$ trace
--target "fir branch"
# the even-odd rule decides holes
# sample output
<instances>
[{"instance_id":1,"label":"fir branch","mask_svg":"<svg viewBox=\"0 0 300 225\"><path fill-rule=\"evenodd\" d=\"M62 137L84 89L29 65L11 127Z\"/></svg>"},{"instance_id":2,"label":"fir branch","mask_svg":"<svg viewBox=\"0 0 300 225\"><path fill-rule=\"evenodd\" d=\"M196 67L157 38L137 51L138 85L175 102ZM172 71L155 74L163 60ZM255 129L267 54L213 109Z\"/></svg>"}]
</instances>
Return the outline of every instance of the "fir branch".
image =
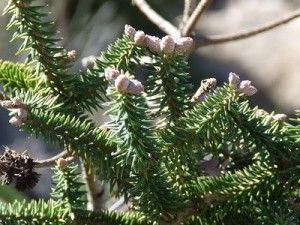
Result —
<instances>
[{"instance_id":1,"label":"fir branch","mask_svg":"<svg viewBox=\"0 0 300 225\"><path fill-rule=\"evenodd\" d=\"M87 110L92 113L92 109L98 110L97 109L101 108L101 104L107 100L106 93L107 82L104 77L102 69L102 71L96 68L92 69L89 69L86 73L82 72L74 74L70 74L70 75L64 78L64 86L66 90L70 95L66 97L62 97L62 102L74 105L82 110Z\"/></svg>"},{"instance_id":2,"label":"fir branch","mask_svg":"<svg viewBox=\"0 0 300 225\"><path fill-rule=\"evenodd\" d=\"M116 224L117 225L146 225L151 221L147 221L142 215L135 213L136 214L131 213L111 212L104 211L100 211L94 212L77 209L73 211L76 215L77 220L79 224L84 223L87 225L94 225L96 221L98 225Z\"/></svg>"},{"instance_id":3,"label":"fir branch","mask_svg":"<svg viewBox=\"0 0 300 225\"><path fill-rule=\"evenodd\" d=\"M125 198L131 198L135 204L135 207L140 210L151 219L158 220L160 215L169 217L169 214L174 214L183 207L182 197L172 187L166 176L164 169L158 160L160 155L159 148L160 144L158 143L154 128L148 116L147 110L145 107L145 98L138 94L130 94L121 92L111 89L110 97L112 98L110 105L111 107L108 112L112 119L109 126L113 133L116 140L119 144L119 150L116 154L116 157L124 168L129 167L131 172L129 174L119 175L123 177L128 176L129 185L128 193L125 192Z\"/></svg>"},{"instance_id":4,"label":"fir branch","mask_svg":"<svg viewBox=\"0 0 300 225\"><path fill-rule=\"evenodd\" d=\"M188 81L190 77L186 71L188 70L188 65L182 56L176 56L170 59L162 57L155 57L153 66L152 70L147 64L147 69L152 71L146 82L146 91L149 96L148 98L150 102L154 102L154 106L152 110L154 115L158 116L162 115L166 117L166 121L169 123L176 122L181 115L191 106L189 99L190 97L188 91L192 88Z\"/></svg>"},{"instance_id":5,"label":"fir branch","mask_svg":"<svg viewBox=\"0 0 300 225\"><path fill-rule=\"evenodd\" d=\"M290 206L285 198L279 198L274 201L265 203L259 205L256 213L254 216L254 220L256 224L267 224L269 225L277 223L280 221L281 224L295 225L299 224L299 219L296 213L293 209L292 211Z\"/></svg>"},{"instance_id":6,"label":"fir branch","mask_svg":"<svg viewBox=\"0 0 300 225\"><path fill-rule=\"evenodd\" d=\"M88 151L87 157L92 163L96 160L101 158L101 154L109 154L115 149L115 145L112 143L108 137L108 132L98 127L94 127L94 124L86 121L82 121L78 118L68 116L61 113L57 113L35 109L31 109L24 125L22 128L28 130L31 134L34 133L37 135L41 135L42 134L45 139L53 143L59 143L63 149L65 145L77 154L80 153L86 155L86 151ZM94 152L96 151L92 149L98 149L101 151Z\"/></svg>"},{"instance_id":7,"label":"fir branch","mask_svg":"<svg viewBox=\"0 0 300 225\"><path fill-rule=\"evenodd\" d=\"M0 212L0 220L1 224L12 224L18 224L21 220L23 224L67 224L62 211L60 207L62 206L56 202L50 199L47 203L43 200L37 200L39 201L32 200L31 202L23 201L22 202L16 201L10 204L1 203Z\"/></svg>"},{"instance_id":8,"label":"fir branch","mask_svg":"<svg viewBox=\"0 0 300 225\"><path fill-rule=\"evenodd\" d=\"M122 166L117 164L117 161L113 155L117 148L115 143L111 141L110 136L111 136L110 132L105 129L101 129L100 127L95 127L93 123L87 121L80 118L72 117L61 113L48 111L37 109L30 109L26 120L21 128L28 131L30 135L34 134L37 136L42 136L45 140L55 144L59 144L61 148L66 148L74 154L80 156L92 168L96 169L97 173L101 173L102 179L109 182L112 187L117 183L121 188L125 183L119 175Z\"/></svg>"},{"instance_id":9,"label":"fir branch","mask_svg":"<svg viewBox=\"0 0 300 225\"><path fill-rule=\"evenodd\" d=\"M7 95L12 95L14 91L20 90L24 91L31 90L31 91L36 90L37 86L42 85L41 81L42 79L35 74L34 73L31 68L28 68L28 66L21 64L5 61L0 60L0 82L3 83L4 91Z\"/></svg>"},{"instance_id":10,"label":"fir branch","mask_svg":"<svg viewBox=\"0 0 300 225\"><path fill-rule=\"evenodd\" d=\"M18 51L19 52L30 50L28 57L28 62L37 59L37 73L41 73L40 65L42 65L42 71L46 74L49 81L54 83L58 89L62 90L63 88L61 81L62 76L66 74L67 66L63 62L67 59L67 55L62 47L58 47L58 43L61 39L55 38L57 32L53 31L53 22L43 21L47 16L49 14L40 11L45 7L41 6L34 6L30 5L36 0L25 1L27 2L13 0L9 2L3 13L6 14L13 14L10 23L6 26L9 28L16 26L17 30L12 39L20 38L25 40L24 41Z\"/></svg>"},{"instance_id":11,"label":"fir branch","mask_svg":"<svg viewBox=\"0 0 300 225\"><path fill-rule=\"evenodd\" d=\"M278 178L276 168L270 168L270 166L265 164L256 163L240 171L236 171L235 173L228 172L220 176L200 177L190 186L193 194L198 197L201 203L199 205L200 209L204 205L208 205L212 204L216 205L220 204L221 205L226 202L226 210L236 210L244 205L252 206L258 202L263 202L275 196L282 194L283 189L278 186L283 183ZM230 187L226 186L230 183Z\"/></svg>"},{"instance_id":12,"label":"fir branch","mask_svg":"<svg viewBox=\"0 0 300 225\"><path fill-rule=\"evenodd\" d=\"M177 126L171 127L168 132L164 133L163 138L169 143L173 143L174 146L186 146L188 150L193 146L192 148L201 149L207 149L202 152L204 155L212 153L218 155L219 153L217 149L224 148L228 148L228 142L232 143L236 140L243 140L248 143L254 143L257 149L262 149L263 151L262 145L275 148L270 134L269 127L264 124L261 118L256 115L257 111L250 108L247 101L244 101L244 95L240 95L226 85L224 88L219 88L214 92L213 96L208 96L202 104L198 104L195 108L187 112L185 116L180 119L180 124ZM217 147L214 143L216 142L225 144L222 146Z\"/></svg>"},{"instance_id":13,"label":"fir branch","mask_svg":"<svg viewBox=\"0 0 300 225\"><path fill-rule=\"evenodd\" d=\"M65 101L68 102L73 102L76 106L88 111L92 112L92 109L97 109L102 106L99 104L107 101L106 90L108 86L108 82L105 78L104 73L106 68L116 68L122 71L131 71L135 60L131 60L137 57L141 54L141 49L133 45L127 37L122 38L124 39L119 39L113 44L109 46L107 52L102 52L100 57L95 62L94 68L88 70L86 73L82 72L75 74L69 76L64 78L65 83L64 84L66 89L70 95Z\"/></svg>"},{"instance_id":14,"label":"fir branch","mask_svg":"<svg viewBox=\"0 0 300 225\"><path fill-rule=\"evenodd\" d=\"M55 199L60 203L61 203L61 207L65 210L65 214L67 211L70 217L71 215L72 217L73 209L77 209L82 207L86 203L83 199L83 197L86 192L82 190L83 183L79 182L80 178L81 178L80 173L77 172L77 166L73 163L66 165L62 165L62 167L56 166L54 169L55 174L52 177L53 183L56 185L51 194L51 196Z\"/></svg>"}]
</instances>

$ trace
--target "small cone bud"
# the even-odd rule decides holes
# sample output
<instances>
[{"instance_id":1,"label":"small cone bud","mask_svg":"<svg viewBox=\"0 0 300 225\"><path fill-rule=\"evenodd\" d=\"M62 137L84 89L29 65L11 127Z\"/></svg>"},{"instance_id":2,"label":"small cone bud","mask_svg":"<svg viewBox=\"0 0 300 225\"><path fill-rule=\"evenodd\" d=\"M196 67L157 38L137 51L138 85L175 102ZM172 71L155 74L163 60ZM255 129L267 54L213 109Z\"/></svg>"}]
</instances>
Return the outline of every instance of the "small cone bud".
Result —
<instances>
[{"instance_id":1,"label":"small cone bud","mask_svg":"<svg viewBox=\"0 0 300 225\"><path fill-rule=\"evenodd\" d=\"M27 116L27 110L26 110L23 108L19 108L17 112L18 115L22 120L26 118Z\"/></svg>"},{"instance_id":2,"label":"small cone bud","mask_svg":"<svg viewBox=\"0 0 300 225\"><path fill-rule=\"evenodd\" d=\"M243 80L240 84L239 90L245 94L245 95L250 96L255 95L253 94L257 93L257 89L253 86L251 86L251 81L247 80Z\"/></svg>"},{"instance_id":3,"label":"small cone bud","mask_svg":"<svg viewBox=\"0 0 300 225\"><path fill-rule=\"evenodd\" d=\"M130 82L129 78L125 75L122 74L118 76L115 81L115 86L118 91L125 91L128 87L130 83Z\"/></svg>"},{"instance_id":4,"label":"small cone bud","mask_svg":"<svg viewBox=\"0 0 300 225\"><path fill-rule=\"evenodd\" d=\"M168 56L169 56L169 57L173 55L175 47L175 43L173 38L172 37L167 35L168 36L163 37L160 43L160 48L161 52L162 52Z\"/></svg>"},{"instance_id":5,"label":"small cone bud","mask_svg":"<svg viewBox=\"0 0 300 225\"><path fill-rule=\"evenodd\" d=\"M22 120L19 116L15 116L13 117L9 120L9 123L14 126L19 127L22 125Z\"/></svg>"},{"instance_id":6,"label":"small cone bud","mask_svg":"<svg viewBox=\"0 0 300 225\"><path fill-rule=\"evenodd\" d=\"M56 162L58 167L62 170L64 170L67 166L67 160L63 158L59 158Z\"/></svg>"},{"instance_id":7,"label":"small cone bud","mask_svg":"<svg viewBox=\"0 0 300 225\"><path fill-rule=\"evenodd\" d=\"M114 84L115 81L118 76L120 75L118 70L111 68L106 68L104 72L104 74L107 80L112 84Z\"/></svg>"},{"instance_id":8,"label":"small cone bud","mask_svg":"<svg viewBox=\"0 0 300 225\"><path fill-rule=\"evenodd\" d=\"M279 122L286 122L287 118L287 115L283 114L277 114L273 116L274 120L278 121Z\"/></svg>"},{"instance_id":9,"label":"small cone bud","mask_svg":"<svg viewBox=\"0 0 300 225\"><path fill-rule=\"evenodd\" d=\"M268 124L270 124L273 120L274 122L274 117L271 115L267 115L266 118L265 123Z\"/></svg>"},{"instance_id":10,"label":"small cone bud","mask_svg":"<svg viewBox=\"0 0 300 225\"><path fill-rule=\"evenodd\" d=\"M77 54L76 50L72 50L67 53L67 54L71 62L75 62L77 58Z\"/></svg>"},{"instance_id":11,"label":"small cone bud","mask_svg":"<svg viewBox=\"0 0 300 225\"><path fill-rule=\"evenodd\" d=\"M90 56L84 57L81 61L82 66L87 69L87 68L89 69L93 68L95 64L96 58L96 57L92 55Z\"/></svg>"},{"instance_id":12,"label":"small cone bud","mask_svg":"<svg viewBox=\"0 0 300 225\"><path fill-rule=\"evenodd\" d=\"M16 108L16 106L20 106L22 103L20 99L16 97L12 99L12 103Z\"/></svg>"},{"instance_id":13,"label":"small cone bud","mask_svg":"<svg viewBox=\"0 0 300 225\"><path fill-rule=\"evenodd\" d=\"M244 80L240 83L240 87L239 87L242 92L243 90L249 88L251 85L251 81L248 80Z\"/></svg>"},{"instance_id":14,"label":"small cone bud","mask_svg":"<svg viewBox=\"0 0 300 225\"><path fill-rule=\"evenodd\" d=\"M175 42L175 54L184 55L188 53L191 49L193 45L193 39L189 37L181 37L183 38L176 39Z\"/></svg>"},{"instance_id":15,"label":"small cone bud","mask_svg":"<svg viewBox=\"0 0 300 225\"><path fill-rule=\"evenodd\" d=\"M14 106L13 102L10 100L5 100L1 101L1 106L4 108L8 109L9 108L13 108Z\"/></svg>"},{"instance_id":16,"label":"small cone bud","mask_svg":"<svg viewBox=\"0 0 300 225\"><path fill-rule=\"evenodd\" d=\"M143 31L137 31L134 37L134 44L140 46L144 44L145 34Z\"/></svg>"},{"instance_id":17,"label":"small cone bud","mask_svg":"<svg viewBox=\"0 0 300 225\"><path fill-rule=\"evenodd\" d=\"M146 34L144 42L151 52L155 53L160 54L160 41L161 41L158 37L147 35Z\"/></svg>"},{"instance_id":18,"label":"small cone bud","mask_svg":"<svg viewBox=\"0 0 300 225\"><path fill-rule=\"evenodd\" d=\"M235 89L237 89L239 84L240 84L240 77L236 74L232 72L229 73L229 78L228 78L230 86Z\"/></svg>"},{"instance_id":19,"label":"small cone bud","mask_svg":"<svg viewBox=\"0 0 300 225\"><path fill-rule=\"evenodd\" d=\"M243 91L245 95L250 96L251 96L257 93L257 89L253 86L251 86L247 89L246 89Z\"/></svg>"},{"instance_id":20,"label":"small cone bud","mask_svg":"<svg viewBox=\"0 0 300 225\"><path fill-rule=\"evenodd\" d=\"M129 93L140 93L144 91L144 87L140 81L136 80L132 79L134 80L130 80L130 83L126 91Z\"/></svg>"},{"instance_id":21,"label":"small cone bud","mask_svg":"<svg viewBox=\"0 0 300 225\"><path fill-rule=\"evenodd\" d=\"M257 109L256 115L259 117L262 117L267 115L268 114L265 110L261 109Z\"/></svg>"},{"instance_id":22,"label":"small cone bud","mask_svg":"<svg viewBox=\"0 0 300 225\"><path fill-rule=\"evenodd\" d=\"M131 39L129 40L134 41L135 33L136 35L136 30L131 26L126 24L125 27L124 31L125 35L126 35Z\"/></svg>"}]
</instances>

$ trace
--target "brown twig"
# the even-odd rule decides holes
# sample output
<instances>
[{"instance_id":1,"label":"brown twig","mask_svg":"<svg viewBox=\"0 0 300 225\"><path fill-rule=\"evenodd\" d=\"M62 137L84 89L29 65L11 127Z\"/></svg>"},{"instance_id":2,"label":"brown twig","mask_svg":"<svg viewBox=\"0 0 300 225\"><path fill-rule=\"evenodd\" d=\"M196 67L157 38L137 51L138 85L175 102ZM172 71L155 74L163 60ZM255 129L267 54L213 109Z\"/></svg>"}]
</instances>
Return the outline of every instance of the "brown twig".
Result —
<instances>
[{"instance_id":1,"label":"brown twig","mask_svg":"<svg viewBox=\"0 0 300 225\"><path fill-rule=\"evenodd\" d=\"M153 22L154 24L164 32L175 38L180 36L180 33L178 29L173 25L162 17L150 7L150 5L144 0L133 0L132 2L139 8L141 12L143 12L149 20Z\"/></svg>"},{"instance_id":2,"label":"brown twig","mask_svg":"<svg viewBox=\"0 0 300 225\"><path fill-rule=\"evenodd\" d=\"M56 164L56 160L60 158L64 158L72 154L71 153L71 152L66 150L62 152L57 155L55 155L55 156L48 159L35 161L34 163L34 167L37 168L41 168L48 167L52 166Z\"/></svg>"},{"instance_id":3,"label":"brown twig","mask_svg":"<svg viewBox=\"0 0 300 225\"><path fill-rule=\"evenodd\" d=\"M194 10L196 6L196 1L194 0L185 0L184 3L184 7L183 14L179 29L180 29L181 32L182 30L186 24L190 16Z\"/></svg>"},{"instance_id":4,"label":"brown twig","mask_svg":"<svg viewBox=\"0 0 300 225\"><path fill-rule=\"evenodd\" d=\"M227 42L232 41L248 38L253 36L270 30L274 28L287 23L299 17L300 17L300 9L282 17L256 27L240 31L235 33L227 34L215 35L204 37L196 37L194 38L195 42L195 47L197 48L205 46L214 44L218 44Z\"/></svg>"},{"instance_id":5,"label":"brown twig","mask_svg":"<svg viewBox=\"0 0 300 225\"><path fill-rule=\"evenodd\" d=\"M193 31L200 17L207 8L208 6L212 1L213 0L201 0L198 4L196 8L188 20L185 26L182 30L181 36L191 36L191 34Z\"/></svg>"},{"instance_id":6,"label":"brown twig","mask_svg":"<svg viewBox=\"0 0 300 225\"><path fill-rule=\"evenodd\" d=\"M105 190L103 186L100 181L95 179L95 171L90 169L85 163L81 160L83 178L86 182L87 192L87 198L88 200L87 209L92 211L96 211L105 208L105 201L103 197Z\"/></svg>"}]
</instances>

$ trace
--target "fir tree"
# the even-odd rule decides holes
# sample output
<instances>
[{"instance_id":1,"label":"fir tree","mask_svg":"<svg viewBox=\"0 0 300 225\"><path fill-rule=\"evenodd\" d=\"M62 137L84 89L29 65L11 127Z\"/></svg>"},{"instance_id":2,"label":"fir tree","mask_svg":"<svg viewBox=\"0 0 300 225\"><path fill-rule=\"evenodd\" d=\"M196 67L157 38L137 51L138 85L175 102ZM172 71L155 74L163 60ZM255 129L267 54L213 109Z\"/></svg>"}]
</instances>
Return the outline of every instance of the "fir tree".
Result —
<instances>
[{"instance_id":1,"label":"fir tree","mask_svg":"<svg viewBox=\"0 0 300 225\"><path fill-rule=\"evenodd\" d=\"M0 105L10 111L10 124L61 147L62 153L50 160L40 161L35 160L25 152L20 155L7 147L0 158L0 171L3 184L14 184L16 189L20 191L33 187L39 180L38 168L52 165L55 172L53 179L54 188L50 201L39 200L21 201L0 204L0 224L288 224L299 224L299 174L300 112L296 111L296 117L288 122L284 114L269 113L249 105L248 98L258 90L247 80L240 81L238 74L230 73L228 83L216 85L216 78L205 79L196 93L192 94L187 57L194 48L204 43L217 43L226 40L201 39L186 37L178 37L179 31L171 35L172 26L164 30L169 34L161 39L144 33L126 24L124 35L109 46L108 50L89 63L89 70L70 73L69 69L76 57L76 51L68 51L59 46L60 42L52 22L48 21L44 6L39 6L32 0L10 0L3 13L12 15L8 28L16 30L13 39L24 39L18 52L27 52L28 56L24 64L0 60L0 81L3 86ZM97 199L96 181L99 176L111 189L111 195L117 198L124 197L126 204L130 205L126 213L100 208L87 210L86 196ZM108 123L98 126L86 114L107 105L106 115L111 118ZM82 181L81 174L76 163L70 161L80 158L87 179ZM188 24L181 29L181 36L190 36L191 23L184 21ZM209 1L201 1L202 11ZM135 1L139 7L142 1ZM87 190L83 181L88 183ZM202 14L196 8L195 13ZM143 80L139 74L144 74Z\"/></svg>"}]
</instances>

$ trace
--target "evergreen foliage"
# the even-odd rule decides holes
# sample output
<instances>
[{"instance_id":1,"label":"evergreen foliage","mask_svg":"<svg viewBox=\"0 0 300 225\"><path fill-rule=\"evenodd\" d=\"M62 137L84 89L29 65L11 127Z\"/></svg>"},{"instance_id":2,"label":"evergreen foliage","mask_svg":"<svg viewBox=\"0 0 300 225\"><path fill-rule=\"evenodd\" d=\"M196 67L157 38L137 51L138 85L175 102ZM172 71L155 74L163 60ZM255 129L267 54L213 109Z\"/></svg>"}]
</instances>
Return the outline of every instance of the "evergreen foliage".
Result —
<instances>
[{"instance_id":1,"label":"evergreen foliage","mask_svg":"<svg viewBox=\"0 0 300 225\"><path fill-rule=\"evenodd\" d=\"M296 112L296 117L291 124L273 114L263 113L257 108L249 105L246 93L230 84L225 84L215 90L200 103L191 102L191 88L188 71L189 67L184 54L179 53L169 54L154 51L145 44L139 44L127 34L119 39L100 55L92 69L72 74L67 70L72 66L72 56L59 46L59 39L51 21L47 23L47 14L43 6L38 6L31 0L10 0L4 12L13 16L7 27L16 29L13 39L24 39L19 51L28 51L28 56L25 64L21 64L0 60L0 81L3 86L1 97L1 105L15 115L9 122L30 134L56 144L62 149L79 158L105 182L109 184L112 190L111 195L118 197L124 196L126 203L133 203L129 213L111 212L105 210L91 211L86 210L85 188L76 164L57 165L54 169L52 198L48 201L41 200L19 201L0 204L0 223L6 224L196 224L299 224L300 130L300 111ZM104 106L108 107L106 113L110 118L109 122L99 127L85 113ZM0 173L3 177L8 173L4 168L9 168L7 159L2 156L0 164ZM108 70L112 70L119 75L113 78L107 75Z\"/></svg>"}]
</instances>

